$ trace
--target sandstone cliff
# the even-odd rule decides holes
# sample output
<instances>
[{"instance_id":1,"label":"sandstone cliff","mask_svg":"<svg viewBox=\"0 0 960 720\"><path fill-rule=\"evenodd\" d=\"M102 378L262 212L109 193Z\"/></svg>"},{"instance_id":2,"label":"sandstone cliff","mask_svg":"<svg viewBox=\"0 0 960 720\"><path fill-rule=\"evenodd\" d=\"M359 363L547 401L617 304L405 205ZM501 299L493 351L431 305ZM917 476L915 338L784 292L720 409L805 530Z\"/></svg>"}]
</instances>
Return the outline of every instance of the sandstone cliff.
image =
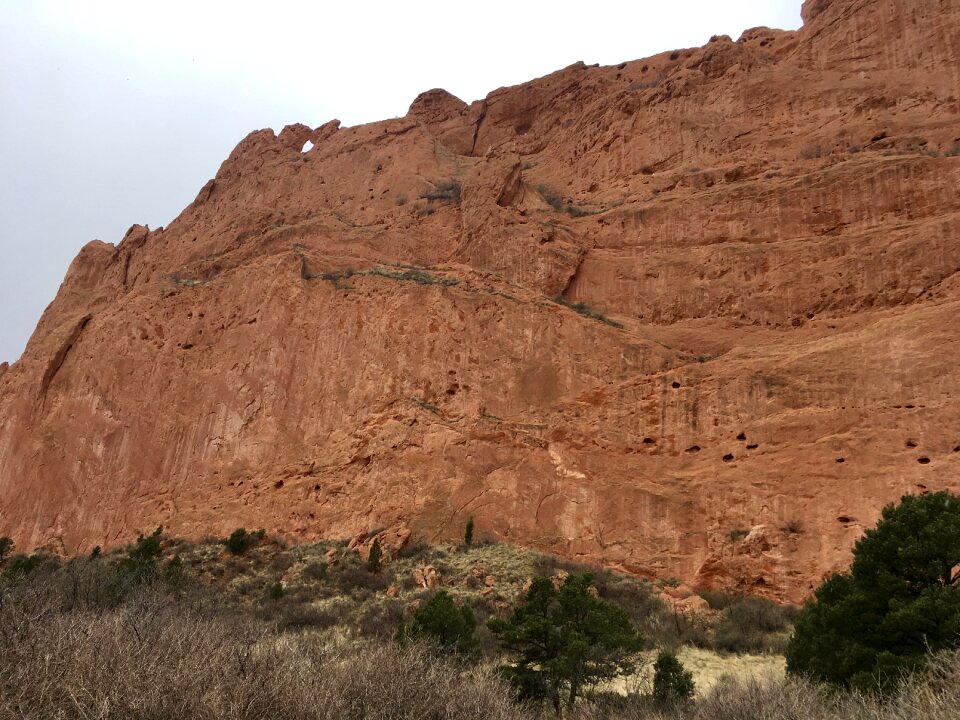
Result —
<instances>
[{"instance_id":1,"label":"sandstone cliff","mask_svg":"<svg viewBox=\"0 0 960 720\"><path fill-rule=\"evenodd\" d=\"M134 226L117 246L94 241L82 249L18 363L0 367L0 529L23 547L49 545L69 552L118 543L163 522L175 534L198 536L254 525L303 539L347 536L381 526L405 526L426 539L457 537L471 514L480 533L637 572L798 601L828 571L845 565L853 542L887 502L906 492L960 487L960 369L960 4L955 0L807 0L801 31L758 30L612 67L576 65L469 105L439 89L418 96L405 117L357 127L295 125L246 137L187 209L164 230Z\"/></svg>"}]
</instances>

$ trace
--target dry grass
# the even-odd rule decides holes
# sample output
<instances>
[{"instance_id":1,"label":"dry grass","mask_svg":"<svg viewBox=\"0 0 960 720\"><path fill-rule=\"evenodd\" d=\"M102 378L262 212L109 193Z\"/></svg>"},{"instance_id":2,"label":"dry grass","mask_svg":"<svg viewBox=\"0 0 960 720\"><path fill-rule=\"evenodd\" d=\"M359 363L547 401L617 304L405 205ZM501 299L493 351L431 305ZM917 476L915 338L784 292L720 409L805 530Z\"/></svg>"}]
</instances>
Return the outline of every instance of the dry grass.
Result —
<instances>
[{"instance_id":1,"label":"dry grass","mask_svg":"<svg viewBox=\"0 0 960 720\"><path fill-rule=\"evenodd\" d=\"M176 554L181 557L191 594L201 590L224 610L252 614L280 630L332 630L355 637L374 638L391 637L406 607L432 594L412 581L414 569L429 565L441 572L441 586L458 601L470 605L479 619L482 645L488 659L497 652L493 638L487 635L485 621L493 615L503 615L519 601L527 578L559 572L592 572L601 596L622 606L652 646L676 648L694 646L738 653L774 652L783 644L788 616L773 604L706 593L716 611L705 615L677 614L661 602L657 585L633 577L548 556L506 544L483 542L467 547L449 544L411 547L399 557L385 563L380 573L370 573L361 559L342 542L330 541L289 547L268 538L258 542L240 556L228 553L222 540L211 539L194 543L178 540L164 540L164 563ZM72 577L67 584L100 587L111 563L124 556L124 550L116 550L94 562L80 559L60 573ZM268 590L278 582L282 583L283 597L272 601ZM483 577L494 576L492 589L484 588ZM387 597L390 586L397 588L397 598Z\"/></svg>"},{"instance_id":2,"label":"dry grass","mask_svg":"<svg viewBox=\"0 0 960 720\"><path fill-rule=\"evenodd\" d=\"M692 647L681 647L676 654L686 669L692 672L697 696L702 697L708 694L716 687L731 681L742 684L753 682L771 682L782 681L785 676L785 658L781 655L721 654L708 649ZM658 651L650 650L643 653L637 664L638 672L634 675L618 679L613 683L606 685L604 689L622 695L651 692L653 684L653 664Z\"/></svg>"},{"instance_id":3,"label":"dry grass","mask_svg":"<svg viewBox=\"0 0 960 720\"><path fill-rule=\"evenodd\" d=\"M182 553L190 574L187 583L160 577L157 584L132 588L117 605L114 594L103 590L113 576L112 559L77 560L59 568L50 561L29 575L12 579L0 572L0 720L55 718L63 720L274 719L484 718L526 720L549 717L549 710L519 706L493 670L494 661L477 667L418 646L401 648L389 640L407 601L426 592L409 588L402 599L391 600L352 576L351 562L342 550L336 567L318 568L329 545L289 548L267 543L239 559L228 559L213 542L192 547L179 543L167 547ZM799 679L784 677L782 656L721 655L688 647L680 649L680 660L696 675L697 699L681 708L654 708L648 695L649 661L645 674L598 692L575 709L570 720L780 720L945 720L960 717L960 653L934 659L931 674L908 680L897 695L886 700L830 691ZM451 547L424 549L396 562L390 572L399 575L426 561L442 567L453 588L466 600L471 596L462 584L478 564L498 577L498 594L515 599L527 574L556 565L507 546L488 545L464 550ZM639 611L658 612L648 591L617 576L600 575L597 587ZM285 597L271 602L257 588L283 578Z\"/></svg>"},{"instance_id":4,"label":"dry grass","mask_svg":"<svg viewBox=\"0 0 960 720\"><path fill-rule=\"evenodd\" d=\"M310 634L274 635L246 620L202 617L148 590L116 610L56 612L52 607L29 607L18 598L6 597L0 616L0 716L3 720L45 718L109 720L113 719L276 720L406 718L516 718L518 713L508 690L491 672L439 658L420 646L402 649L392 643L332 644Z\"/></svg>"},{"instance_id":5,"label":"dry grass","mask_svg":"<svg viewBox=\"0 0 960 720\"><path fill-rule=\"evenodd\" d=\"M781 655L763 654L759 655L745 654L736 655L726 654L719 654L713 651L699 648L683 647L678 653L678 657L687 669L693 672L698 694L704 695L720 684L732 679L740 683L755 681L773 681L782 680L785 675L785 658Z\"/></svg>"},{"instance_id":6,"label":"dry grass","mask_svg":"<svg viewBox=\"0 0 960 720\"><path fill-rule=\"evenodd\" d=\"M729 677L718 682L711 690L687 705L673 708L657 708L646 698L638 696L629 697L601 696L578 708L570 720L945 720L956 720L960 715L960 654L946 654L934 660L930 674L907 681L898 694L885 700L872 696L855 695L829 690L797 678L738 679Z\"/></svg>"}]
</instances>

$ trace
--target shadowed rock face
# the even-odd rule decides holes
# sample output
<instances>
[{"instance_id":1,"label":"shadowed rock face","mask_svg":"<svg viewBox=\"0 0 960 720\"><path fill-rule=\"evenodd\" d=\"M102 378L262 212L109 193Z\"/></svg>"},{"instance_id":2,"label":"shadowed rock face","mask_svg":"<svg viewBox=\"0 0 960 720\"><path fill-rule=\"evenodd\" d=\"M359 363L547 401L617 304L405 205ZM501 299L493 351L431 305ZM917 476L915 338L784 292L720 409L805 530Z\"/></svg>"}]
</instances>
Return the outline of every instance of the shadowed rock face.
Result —
<instances>
[{"instance_id":1,"label":"shadowed rock face","mask_svg":"<svg viewBox=\"0 0 960 720\"><path fill-rule=\"evenodd\" d=\"M853 541L902 493L960 487L959 350L960 342L960 6L952 0L811 0L800 32L754 29L740 37L605 68L579 64L468 105L440 89L419 95L406 117L352 128L295 126L249 134L181 216L163 230L133 227L117 247L95 240L81 250L18 364L0 367L0 530L25 548L47 544L69 552L123 542L162 523L181 536L224 535L237 526L265 527L293 538L349 537L374 528L404 526L426 540L461 537L467 517L474 516L478 533L651 576L674 576L690 584L799 600L829 571L846 565Z\"/></svg>"}]
</instances>

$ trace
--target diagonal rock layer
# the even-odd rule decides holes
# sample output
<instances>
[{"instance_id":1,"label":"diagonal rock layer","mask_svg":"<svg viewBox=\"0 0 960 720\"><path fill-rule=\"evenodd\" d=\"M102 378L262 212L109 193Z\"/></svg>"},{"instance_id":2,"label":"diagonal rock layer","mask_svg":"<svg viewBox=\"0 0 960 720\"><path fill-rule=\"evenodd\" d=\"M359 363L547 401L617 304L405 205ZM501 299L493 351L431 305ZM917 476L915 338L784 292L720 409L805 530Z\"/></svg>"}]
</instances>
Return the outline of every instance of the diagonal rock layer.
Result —
<instances>
[{"instance_id":1,"label":"diagonal rock layer","mask_svg":"<svg viewBox=\"0 0 960 720\"><path fill-rule=\"evenodd\" d=\"M427 540L459 537L473 515L478 534L692 585L801 600L826 572L845 566L854 540L902 493L960 487L960 323L960 4L955 0L807 0L800 32L759 29L612 67L575 65L468 105L441 89L420 94L403 118L350 128L331 123L254 132L242 141L189 207L166 229L132 228L117 246L94 241L81 250L18 363L0 366L0 530L23 548L48 546L67 553L120 543L161 523L181 536L224 535L237 526L261 527L307 541L400 526Z\"/></svg>"}]
</instances>

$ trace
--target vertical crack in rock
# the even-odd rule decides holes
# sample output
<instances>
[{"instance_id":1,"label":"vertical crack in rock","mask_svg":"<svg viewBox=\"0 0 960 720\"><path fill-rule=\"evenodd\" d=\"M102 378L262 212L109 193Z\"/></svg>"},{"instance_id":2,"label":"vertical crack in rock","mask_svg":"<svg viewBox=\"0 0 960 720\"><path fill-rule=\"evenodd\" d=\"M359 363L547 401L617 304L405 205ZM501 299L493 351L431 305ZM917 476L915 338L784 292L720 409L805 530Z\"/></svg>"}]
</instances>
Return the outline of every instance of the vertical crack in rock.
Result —
<instances>
[{"instance_id":1,"label":"vertical crack in rock","mask_svg":"<svg viewBox=\"0 0 960 720\"><path fill-rule=\"evenodd\" d=\"M62 367L70 351L78 340L81 334L90 321L92 316L88 314L79 319L49 361L41 381L38 395L41 401L45 400L47 391L54 378Z\"/></svg>"},{"instance_id":2,"label":"vertical crack in rock","mask_svg":"<svg viewBox=\"0 0 960 720\"><path fill-rule=\"evenodd\" d=\"M581 249L579 252L576 263L571 273L559 294L560 296L565 298L575 282L587 255L587 251Z\"/></svg>"},{"instance_id":3,"label":"vertical crack in rock","mask_svg":"<svg viewBox=\"0 0 960 720\"><path fill-rule=\"evenodd\" d=\"M476 151L476 146L482 124L486 118L488 105L486 100L482 101L480 114L475 125L474 132L470 155L475 157Z\"/></svg>"},{"instance_id":4,"label":"vertical crack in rock","mask_svg":"<svg viewBox=\"0 0 960 720\"><path fill-rule=\"evenodd\" d=\"M522 186L522 165L518 160L509 172L502 185L496 200L498 206L505 207L513 205L516 201Z\"/></svg>"},{"instance_id":5,"label":"vertical crack in rock","mask_svg":"<svg viewBox=\"0 0 960 720\"><path fill-rule=\"evenodd\" d=\"M126 253L124 257L123 263L122 276L121 283L122 281L122 286L125 290L129 290L128 278L130 265L132 257L132 253Z\"/></svg>"}]
</instances>

